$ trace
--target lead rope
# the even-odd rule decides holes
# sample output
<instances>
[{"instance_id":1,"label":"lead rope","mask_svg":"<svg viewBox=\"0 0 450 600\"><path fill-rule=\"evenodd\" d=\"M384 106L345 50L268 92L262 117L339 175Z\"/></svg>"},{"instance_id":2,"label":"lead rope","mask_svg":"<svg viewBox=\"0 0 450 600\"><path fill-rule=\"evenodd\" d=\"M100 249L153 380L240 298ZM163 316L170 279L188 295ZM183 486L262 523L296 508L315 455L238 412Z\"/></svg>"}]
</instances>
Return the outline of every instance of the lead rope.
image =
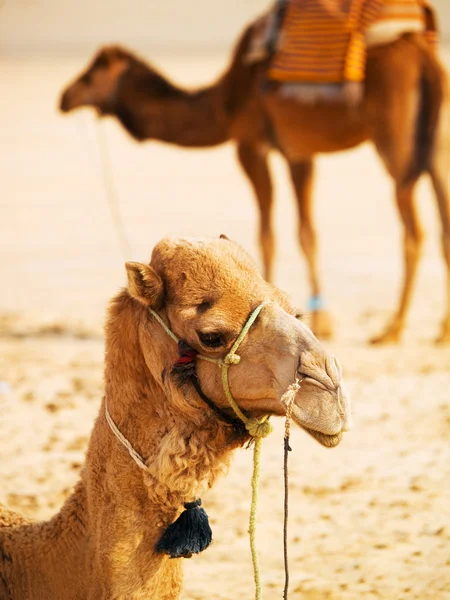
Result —
<instances>
[{"instance_id":1,"label":"lead rope","mask_svg":"<svg viewBox=\"0 0 450 600\"><path fill-rule=\"evenodd\" d=\"M119 206L119 202L117 190L114 181L112 166L107 144L106 135L101 123L97 119L96 124L97 141L100 158L102 179L106 198L110 212L111 217L115 230L120 250L124 260L130 260L132 255L131 245L127 236L123 219Z\"/></svg>"},{"instance_id":2,"label":"lead rope","mask_svg":"<svg viewBox=\"0 0 450 600\"><path fill-rule=\"evenodd\" d=\"M290 435L290 426L292 411L292 406L296 394L299 390L301 381L305 378L296 377L294 383L290 385L285 393L281 398L281 402L285 405L286 411L285 425L284 442L284 509L283 532L283 549L284 563L285 579L283 595L283 600L288 600L289 578L288 551L288 515L289 483L288 478L289 474L288 469L288 457L291 450L289 441Z\"/></svg>"},{"instance_id":3,"label":"lead rope","mask_svg":"<svg viewBox=\"0 0 450 600\"><path fill-rule=\"evenodd\" d=\"M290 423L288 415L286 416L284 443L284 507L283 530L283 550L284 568L285 578L283 594L283 600L288 600L289 578L288 549L288 499L288 457L291 450L289 443L289 433Z\"/></svg>"}]
</instances>

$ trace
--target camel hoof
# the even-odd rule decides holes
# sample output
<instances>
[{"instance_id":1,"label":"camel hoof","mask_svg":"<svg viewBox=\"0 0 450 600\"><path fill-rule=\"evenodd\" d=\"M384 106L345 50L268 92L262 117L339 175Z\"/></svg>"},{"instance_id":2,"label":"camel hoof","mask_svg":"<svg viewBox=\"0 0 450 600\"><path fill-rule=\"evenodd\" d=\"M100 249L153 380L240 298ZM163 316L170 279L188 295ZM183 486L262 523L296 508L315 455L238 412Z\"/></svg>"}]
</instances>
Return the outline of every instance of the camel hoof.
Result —
<instances>
[{"instance_id":1,"label":"camel hoof","mask_svg":"<svg viewBox=\"0 0 450 600\"><path fill-rule=\"evenodd\" d=\"M383 334L376 336L372 337L369 341L372 345L376 345L395 344L399 342L401 337L401 333L399 329L389 328Z\"/></svg>"},{"instance_id":2,"label":"camel hoof","mask_svg":"<svg viewBox=\"0 0 450 600\"><path fill-rule=\"evenodd\" d=\"M329 312L324 310L318 310L311 313L311 329L316 337L322 339L331 339L334 334L333 320Z\"/></svg>"}]
</instances>

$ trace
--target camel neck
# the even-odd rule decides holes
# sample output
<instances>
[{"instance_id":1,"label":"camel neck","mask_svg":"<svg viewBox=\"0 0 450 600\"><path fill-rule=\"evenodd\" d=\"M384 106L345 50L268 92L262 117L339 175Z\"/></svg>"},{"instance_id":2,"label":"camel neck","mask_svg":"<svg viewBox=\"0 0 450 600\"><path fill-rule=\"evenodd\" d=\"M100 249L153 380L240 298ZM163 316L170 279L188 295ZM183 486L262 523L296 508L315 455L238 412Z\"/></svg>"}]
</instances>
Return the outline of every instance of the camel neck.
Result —
<instances>
[{"instance_id":1,"label":"camel neck","mask_svg":"<svg viewBox=\"0 0 450 600\"><path fill-rule=\"evenodd\" d=\"M224 107L223 94L223 87L220 80L217 84L194 91L189 91L170 85L168 93L160 100L154 98L150 91L147 96L142 90L139 94L130 93L129 84L124 83L117 98L117 102L114 112L122 124L134 138L140 141L152 139L184 147L197 148L217 146L229 140L228 121Z\"/></svg>"}]
</instances>

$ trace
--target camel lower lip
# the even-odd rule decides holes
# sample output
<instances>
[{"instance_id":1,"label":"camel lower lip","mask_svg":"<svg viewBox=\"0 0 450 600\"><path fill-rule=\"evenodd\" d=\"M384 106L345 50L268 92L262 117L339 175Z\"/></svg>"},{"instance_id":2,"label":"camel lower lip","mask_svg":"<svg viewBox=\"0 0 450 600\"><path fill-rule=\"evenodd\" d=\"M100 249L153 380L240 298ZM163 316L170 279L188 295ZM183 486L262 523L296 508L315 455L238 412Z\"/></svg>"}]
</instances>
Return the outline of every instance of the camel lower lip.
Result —
<instances>
[{"instance_id":1,"label":"camel lower lip","mask_svg":"<svg viewBox=\"0 0 450 600\"><path fill-rule=\"evenodd\" d=\"M340 442L342 438L342 432L335 434L330 435L310 429L302 425L299 426L317 441L322 445L328 448L336 447Z\"/></svg>"}]
</instances>

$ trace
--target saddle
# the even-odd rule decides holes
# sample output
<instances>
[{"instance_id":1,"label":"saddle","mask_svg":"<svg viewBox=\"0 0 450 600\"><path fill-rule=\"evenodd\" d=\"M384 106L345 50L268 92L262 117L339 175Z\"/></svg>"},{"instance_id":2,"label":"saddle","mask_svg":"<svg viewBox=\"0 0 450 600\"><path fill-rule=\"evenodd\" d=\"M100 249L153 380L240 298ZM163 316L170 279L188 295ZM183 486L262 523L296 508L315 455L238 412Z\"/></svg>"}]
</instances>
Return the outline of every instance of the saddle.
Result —
<instances>
[{"instance_id":1,"label":"saddle","mask_svg":"<svg viewBox=\"0 0 450 600\"><path fill-rule=\"evenodd\" d=\"M361 85L364 81L367 47L394 42L406 32L422 32L433 49L437 46L438 33L436 13L427 0L279 0L270 12L264 15L253 24L253 35L249 50L245 58L246 62L268 61L267 79L287 84L284 91L289 94L295 91L295 95L307 101L314 101L320 98L339 100L343 95L351 102L357 102L362 94Z\"/></svg>"}]
</instances>

